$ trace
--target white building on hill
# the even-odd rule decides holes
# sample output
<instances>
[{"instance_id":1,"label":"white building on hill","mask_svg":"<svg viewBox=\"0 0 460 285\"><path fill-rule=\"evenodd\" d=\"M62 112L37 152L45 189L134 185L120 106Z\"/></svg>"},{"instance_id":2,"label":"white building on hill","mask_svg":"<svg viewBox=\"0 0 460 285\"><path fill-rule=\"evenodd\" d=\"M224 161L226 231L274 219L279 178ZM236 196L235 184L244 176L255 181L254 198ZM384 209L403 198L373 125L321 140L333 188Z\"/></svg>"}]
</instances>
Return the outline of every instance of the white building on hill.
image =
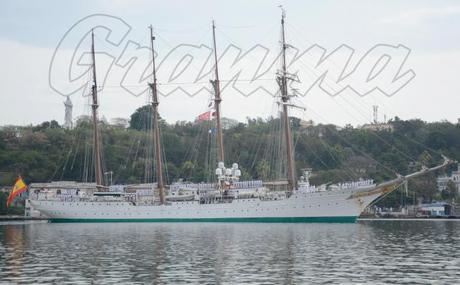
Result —
<instances>
[{"instance_id":1,"label":"white building on hill","mask_svg":"<svg viewBox=\"0 0 460 285\"><path fill-rule=\"evenodd\" d=\"M449 176L441 176L437 178L437 187L439 191L442 191L447 189L447 185L449 181L450 181L454 182L458 191L460 188L460 163L459 163L456 171L453 171L451 175Z\"/></svg>"}]
</instances>

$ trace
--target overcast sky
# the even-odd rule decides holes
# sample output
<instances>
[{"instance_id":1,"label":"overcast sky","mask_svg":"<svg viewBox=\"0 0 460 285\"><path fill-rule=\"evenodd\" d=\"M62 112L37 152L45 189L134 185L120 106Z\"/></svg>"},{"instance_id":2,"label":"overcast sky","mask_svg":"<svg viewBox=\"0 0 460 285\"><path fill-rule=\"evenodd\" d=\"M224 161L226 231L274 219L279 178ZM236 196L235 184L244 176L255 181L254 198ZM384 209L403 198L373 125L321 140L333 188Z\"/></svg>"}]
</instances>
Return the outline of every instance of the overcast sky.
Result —
<instances>
[{"instance_id":1,"label":"overcast sky","mask_svg":"<svg viewBox=\"0 0 460 285\"><path fill-rule=\"evenodd\" d=\"M87 99L88 89L82 88L89 79L87 69L89 44L88 31L95 26L98 70L97 74L100 85L100 115L107 118L128 117L134 110L147 102L145 87L149 61L148 46L148 24L155 27L160 92L169 96L161 96L160 113L167 121L192 120L208 108L211 63L207 61L212 43L211 20L216 19L216 32L223 88L223 116L244 121L246 117L267 117L277 108L272 95L276 95L275 73L279 65L275 63L279 50L281 3L286 11L286 38L292 46L288 51L289 71L298 75L300 82L292 85L299 94L294 100L296 104L305 107L307 111L293 110L294 115L324 123L361 125L372 120L372 105L379 105L379 118L398 116L405 119L418 118L428 121L448 120L455 123L460 116L460 33L460 2L455 1L183 1L41 1L1 0L0 8L0 125L14 124L27 125L53 119L63 123L65 94L69 93L74 104L74 118L88 112ZM229 81L239 75L237 83Z\"/></svg>"}]
</instances>

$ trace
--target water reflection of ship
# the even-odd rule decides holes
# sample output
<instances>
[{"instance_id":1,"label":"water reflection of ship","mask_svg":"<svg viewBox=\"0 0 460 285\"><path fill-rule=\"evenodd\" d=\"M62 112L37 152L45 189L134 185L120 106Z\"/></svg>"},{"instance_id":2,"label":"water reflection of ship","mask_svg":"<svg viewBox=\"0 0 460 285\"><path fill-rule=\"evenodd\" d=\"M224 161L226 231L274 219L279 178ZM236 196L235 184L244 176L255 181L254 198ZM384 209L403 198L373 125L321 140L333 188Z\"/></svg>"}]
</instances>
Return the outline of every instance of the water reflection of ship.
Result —
<instances>
[{"instance_id":1,"label":"water reflection of ship","mask_svg":"<svg viewBox=\"0 0 460 285\"><path fill-rule=\"evenodd\" d=\"M94 37L93 32L91 49L92 59L92 112L95 183L86 192L79 189L66 189L64 194L57 195L52 191L40 191L31 196L29 202L32 207L55 221L94 221L229 221L272 222L353 222L364 209L375 200L393 191L408 179L439 169L451 162L446 159L442 164L432 168L428 168L378 184L369 179L332 185L310 185L308 171L297 181L296 176L289 110L297 107L291 101L293 96L289 90L290 84L298 78L287 71L286 52L289 46L285 40L285 14L283 9L281 20L281 69L277 72L276 77L280 92L279 103L281 128L282 148L284 158L287 179L273 182L253 181L240 181L241 171L236 162L228 169L225 164L223 136L220 111L221 97L214 21L212 26L214 53L214 78L211 82L214 90L213 101L215 112L217 154L216 182L212 183L174 183L166 190L163 169L164 165L162 144L159 127L159 102L155 58L153 30L150 26L150 37L152 61L152 81L149 85L151 93L151 132L157 182L150 186L154 188L148 191L138 189L134 192L129 191L128 187L115 190L103 185L100 137L98 126L98 105Z\"/></svg>"}]
</instances>

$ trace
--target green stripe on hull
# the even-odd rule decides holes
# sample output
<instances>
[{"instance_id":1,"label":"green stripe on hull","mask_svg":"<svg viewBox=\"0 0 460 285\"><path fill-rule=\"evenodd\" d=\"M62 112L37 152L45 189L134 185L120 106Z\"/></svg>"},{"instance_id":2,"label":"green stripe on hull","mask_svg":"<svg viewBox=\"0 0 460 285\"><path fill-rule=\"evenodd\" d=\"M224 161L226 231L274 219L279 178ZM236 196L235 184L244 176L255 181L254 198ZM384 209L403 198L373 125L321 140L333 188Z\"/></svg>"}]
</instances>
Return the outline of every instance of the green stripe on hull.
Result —
<instances>
[{"instance_id":1,"label":"green stripe on hull","mask_svg":"<svg viewBox=\"0 0 460 285\"><path fill-rule=\"evenodd\" d=\"M168 218L146 219L75 219L55 218L48 220L53 223L93 223L116 222L211 222L234 223L355 223L358 217L354 216L342 216L340 217L271 217L255 218L257 217L249 218L189 218L191 219L183 218Z\"/></svg>"}]
</instances>

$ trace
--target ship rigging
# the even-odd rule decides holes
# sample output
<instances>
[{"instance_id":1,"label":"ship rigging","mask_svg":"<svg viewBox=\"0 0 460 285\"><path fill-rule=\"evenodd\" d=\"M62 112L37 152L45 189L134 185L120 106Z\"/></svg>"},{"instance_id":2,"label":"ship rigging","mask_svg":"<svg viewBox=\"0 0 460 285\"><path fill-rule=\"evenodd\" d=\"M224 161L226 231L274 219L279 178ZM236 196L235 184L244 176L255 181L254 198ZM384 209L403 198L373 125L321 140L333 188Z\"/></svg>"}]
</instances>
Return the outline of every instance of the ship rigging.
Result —
<instances>
[{"instance_id":1,"label":"ship rigging","mask_svg":"<svg viewBox=\"0 0 460 285\"><path fill-rule=\"evenodd\" d=\"M214 20L212 26L214 54L214 78L211 82L213 86L216 130L217 158L217 168L215 172L218 183L172 183L167 190L164 180L159 113L158 109L159 103L156 71L153 29L150 25L150 48L152 59L152 82L148 84L151 92L151 126L157 183L153 183L150 202L141 203L137 191L134 195L125 191L111 193L103 186L99 128L95 53L94 48L94 32L91 33L91 46L93 79L92 86L92 106L94 165L96 182L95 189L89 189L83 193L77 191L69 196L63 196L61 192L48 191L31 195L28 203L55 222L93 222L166 221L173 222L177 221L280 222L353 222L365 208L378 199L392 192L409 179L434 171L453 162L444 157L443 164L429 168L425 167L421 170L404 176L400 175L389 181L377 184L370 180L341 184L330 187L310 185L307 174L297 181L289 111L289 107L293 106L288 89L289 84L294 78L287 70L286 55L285 22L286 14L282 9L281 22L281 69L277 74L276 80L280 88L282 130L285 144L288 188L283 190L267 188L261 180L240 181L241 171L235 162L230 169L225 167L225 156L220 104L222 100L219 77L217 49ZM273 186L279 185L274 181Z\"/></svg>"}]
</instances>

